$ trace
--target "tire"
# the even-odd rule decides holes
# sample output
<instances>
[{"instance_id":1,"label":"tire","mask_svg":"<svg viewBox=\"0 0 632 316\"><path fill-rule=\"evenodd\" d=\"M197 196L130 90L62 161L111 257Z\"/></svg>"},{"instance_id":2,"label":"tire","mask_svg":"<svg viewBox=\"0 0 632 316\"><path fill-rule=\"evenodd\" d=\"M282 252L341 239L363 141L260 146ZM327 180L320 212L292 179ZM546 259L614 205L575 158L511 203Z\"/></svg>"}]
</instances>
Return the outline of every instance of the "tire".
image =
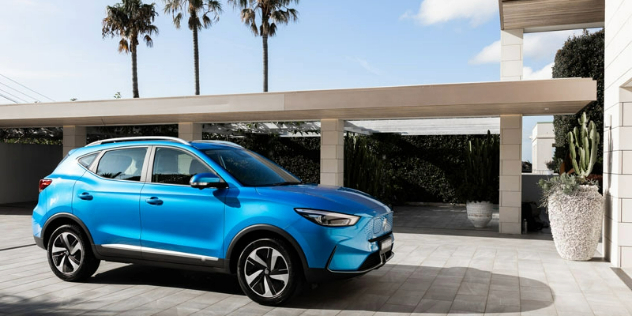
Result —
<instances>
[{"instance_id":1,"label":"tire","mask_svg":"<svg viewBox=\"0 0 632 316\"><path fill-rule=\"evenodd\" d=\"M276 239L265 238L256 240L245 247L239 256L237 273L240 286L244 292L249 298L258 303L263 305L276 306L285 302L299 293L303 287L304 279L301 266L300 261L286 242Z\"/></svg>"},{"instance_id":2,"label":"tire","mask_svg":"<svg viewBox=\"0 0 632 316\"><path fill-rule=\"evenodd\" d=\"M100 260L96 259L92 251L90 243L80 228L74 225L62 225L54 231L48 241L47 254L49 265L56 276L65 281L73 282L77 282L85 280L93 275L99 267Z\"/></svg>"}]
</instances>

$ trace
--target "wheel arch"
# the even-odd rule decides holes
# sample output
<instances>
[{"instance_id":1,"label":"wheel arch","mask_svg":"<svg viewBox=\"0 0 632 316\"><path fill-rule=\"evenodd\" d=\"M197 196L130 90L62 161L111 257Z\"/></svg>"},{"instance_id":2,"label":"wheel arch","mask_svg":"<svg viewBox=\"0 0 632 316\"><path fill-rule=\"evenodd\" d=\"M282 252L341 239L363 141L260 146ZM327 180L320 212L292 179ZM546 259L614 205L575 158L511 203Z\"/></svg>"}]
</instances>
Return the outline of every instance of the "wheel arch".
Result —
<instances>
[{"instance_id":1,"label":"wheel arch","mask_svg":"<svg viewBox=\"0 0 632 316\"><path fill-rule=\"evenodd\" d=\"M53 232L59 227L66 224L74 224L79 226L89 241L91 246L95 245L94 244L92 237L89 231L86 226L79 218L74 215L70 213L57 213L49 218L46 222L42 230L42 239L45 250L48 246L49 239Z\"/></svg>"},{"instance_id":2,"label":"wheel arch","mask_svg":"<svg viewBox=\"0 0 632 316\"><path fill-rule=\"evenodd\" d=\"M252 241L262 238L268 238L273 237L280 238L290 244L292 249L299 259L304 273L309 269L306 257L300 245L289 233L278 227L266 224L255 225L250 226L242 230L234 237L229 246L226 253L225 270L230 273L236 273L237 264L240 252L244 248Z\"/></svg>"}]
</instances>

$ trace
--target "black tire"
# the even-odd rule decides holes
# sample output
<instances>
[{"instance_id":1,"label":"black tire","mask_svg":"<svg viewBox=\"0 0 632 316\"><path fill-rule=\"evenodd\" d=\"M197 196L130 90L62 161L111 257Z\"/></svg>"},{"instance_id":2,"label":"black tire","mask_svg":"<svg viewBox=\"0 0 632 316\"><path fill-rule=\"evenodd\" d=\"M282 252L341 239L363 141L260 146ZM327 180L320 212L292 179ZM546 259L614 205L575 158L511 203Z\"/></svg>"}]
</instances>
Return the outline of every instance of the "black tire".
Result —
<instances>
[{"instance_id":1,"label":"black tire","mask_svg":"<svg viewBox=\"0 0 632 316\"><path fill-rule=\"evenodd\" d=\"M276 306L282 304L298 294L302 290L304 283L304 278L300 261L287 243L282 240L269 238L264 238L252 242L243 249L239 257L237 273L240 286L244 292L249 298L258 303L263 305Z\"/></svg>"},{"instance_id":2,"label":"black tire","mask_svg":"<svg viewBox=\"0 0 632 316\"><path fill-rule=\"evenodd\" d=\"M91 244L79 227L74 225L62 225L53 232L48 241L47 254L49 265L56 276L65 281L73 282L77 282L85 280L93 275L99 267L100 260L96 259L92 251Z\"/></svg>"}]
</instances>

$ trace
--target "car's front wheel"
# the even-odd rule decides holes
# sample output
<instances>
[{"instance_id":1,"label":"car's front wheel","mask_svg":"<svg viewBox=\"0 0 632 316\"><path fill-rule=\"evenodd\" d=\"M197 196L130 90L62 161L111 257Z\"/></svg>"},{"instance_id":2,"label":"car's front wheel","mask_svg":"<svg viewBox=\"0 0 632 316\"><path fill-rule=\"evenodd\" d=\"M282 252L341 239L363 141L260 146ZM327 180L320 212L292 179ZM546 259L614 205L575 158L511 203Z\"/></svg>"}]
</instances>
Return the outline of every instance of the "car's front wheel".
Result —
<instances>
[{"instance_id":1,"label":"car's front wheel","mask_svg":"<svg viewBox=\"0 0 632 316\"><path fill-rule=\"evenodd\" d=\"M94 257L88 240L77 226L71 225L62 225L54 231L49 239L47 251L49 265L56 276L63 280L73 282L85 280L95 273L99 266L100 261Z\"/></svg>"},{"instance_id":2,"label":"car's front wheel","mask_svg":"<svg viewBox=\"0 0 632 316\"><path fill-rule=\"evenodd\" d=\"M279 305L286 301L299 292L303 284L303 278L302 271L299 260L293 254L285 242L281 240L264 238L254 241L244 248L240 255L238 262L238 278L240 286L247 296L256 302L265 305Z\"/></svg>"}]
</instances>

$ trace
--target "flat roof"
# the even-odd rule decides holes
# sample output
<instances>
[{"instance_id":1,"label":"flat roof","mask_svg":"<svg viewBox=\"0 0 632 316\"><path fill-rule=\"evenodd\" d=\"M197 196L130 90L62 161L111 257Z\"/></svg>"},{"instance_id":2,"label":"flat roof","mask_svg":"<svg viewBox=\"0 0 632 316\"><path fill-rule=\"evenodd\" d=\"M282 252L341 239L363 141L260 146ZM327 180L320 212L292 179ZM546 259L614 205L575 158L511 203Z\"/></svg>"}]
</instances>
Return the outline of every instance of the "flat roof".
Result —
<instances>
[{"instance_id":1,"label":"flat roof","mask_svg":"<svg viewBox=\"0 0 632 316\"><path fill-rule=\"evenodd\" d=\"M374 88L217 95L65 102L0 105L0 127L38 127L72 125L94 126L117 125L166 124L182 122L197 122L202 123L223 122L310 121L324 119L337 119L352 120L457 117L492 117L507 114L538 115L574 114L596 98L597 82L588 78L570 78L564 79L446 84Z\"/></svg>"},{"instance_id":2,"label":"flat roof","mask_svg":"<svg viewBox=\"0 0 632 316\"><path fill-rule=\"evenodd\" d=\"M499 7L501 30L523 29L525 33L534 32L543 32L576 29L603 27L605 19L605 0L499 0Z\"/></svg>"}]
</instances>

